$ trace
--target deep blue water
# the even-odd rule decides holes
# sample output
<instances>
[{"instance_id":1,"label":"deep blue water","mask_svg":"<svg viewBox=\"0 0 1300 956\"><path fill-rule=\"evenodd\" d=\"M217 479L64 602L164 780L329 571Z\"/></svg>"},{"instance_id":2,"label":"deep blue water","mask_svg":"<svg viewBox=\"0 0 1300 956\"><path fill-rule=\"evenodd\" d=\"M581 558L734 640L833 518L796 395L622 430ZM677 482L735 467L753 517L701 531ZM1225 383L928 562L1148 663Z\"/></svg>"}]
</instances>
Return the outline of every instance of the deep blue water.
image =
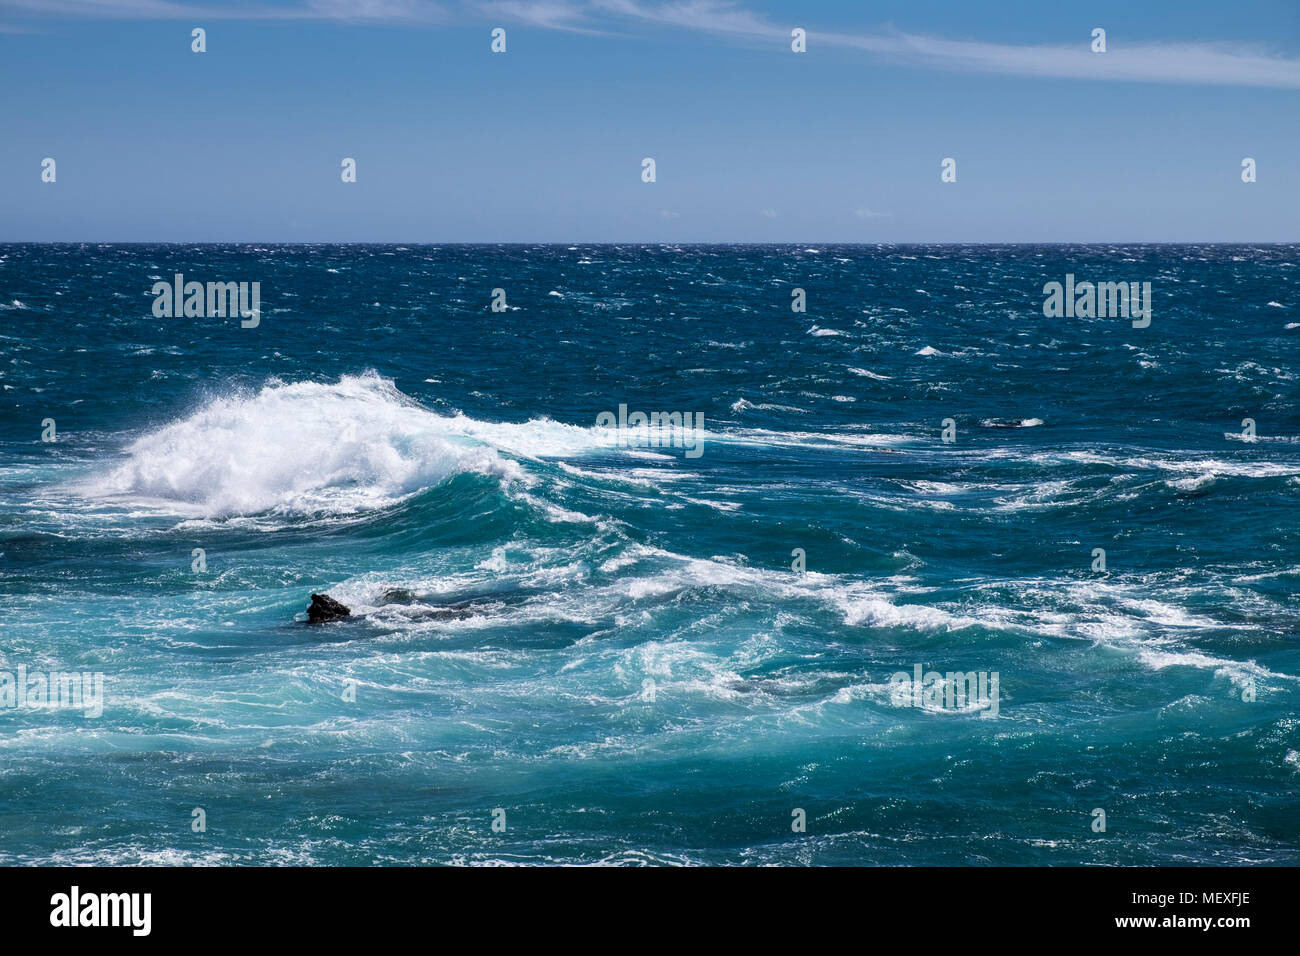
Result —
<instances>
[{"instance_id":1,"label":"deep blue water","mask_svg":"<svg viewBox=\"0 0 1300 956\"><path fill-rule=\"evenodd\" d=\"M0 672L102 672L104 712L0 706L0 863L486 863L1143 864L1300 862L1300 530L1300 415L1297 411L1300 246L146 246L5 244L0 258ZM1065 278L1153 283L1153 320L1043 317L1043 284ZM261 319L154 317L151 286L180 272L190 281L260 281ZM915 667L999 675L998 707L900 707L889 677ZM624 446L596 418L619 408L704 415L703 448ZM303 615L312 592L326 591L354 608L350 620L312 627ZM792 288L807 290L807 313L791 311ZM492 289L504 288L508 310L491 311Z\"/></svg>"}]
</instances>

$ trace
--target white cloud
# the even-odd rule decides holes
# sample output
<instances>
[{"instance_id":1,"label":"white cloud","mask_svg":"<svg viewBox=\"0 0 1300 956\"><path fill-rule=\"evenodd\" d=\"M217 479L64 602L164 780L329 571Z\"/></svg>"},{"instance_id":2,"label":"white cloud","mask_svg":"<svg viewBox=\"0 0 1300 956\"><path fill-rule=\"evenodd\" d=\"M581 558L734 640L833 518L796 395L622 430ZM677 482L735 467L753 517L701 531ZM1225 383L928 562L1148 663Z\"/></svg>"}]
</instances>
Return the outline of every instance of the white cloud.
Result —
<instances>
[{"instance_id":1,"label":"white cloud","mask_svg":"<svg viewBox=\"0 0 1300 956\"><path fill-rule=\"evenodd\" d=\"M602 32L580 25L587 14L587 8L581 4L562 0L490 0L476 5L483 13L544 28L590 34Z\"/></svg>"},{"instance_id":2,"label":"white cloud","mask_svg":"<svg viewBox=\"0 0 1300 956\"><path fill-rule=\"evenodd\" d=\"M773 49L788 50L790 24L779 25L731 0L464 0L453 8L454 0L292 0L275 4L266 0L208 6L163 0L0 0L0 8L26 16L75 15L80 17L170 19L315 19L362 22L439 22L453 19L453 10L549 29L588 33L606 32L629 20L773 45ZM1236 43L1185 41L1131 41L1112 35L1107 53L1091 53L1089 36L1080 36L1072 43L1010 44L897 32L872 34L815 30L800 22L808 31L809 56L821 47L856 50L882 60L913 67L1040 78L1264 87L1300 89L1300 59L1278 55L1258 46Z\"/></svg>"},{"instance_id":3,"label":"white cloud","mask_svg":"<svg viewBox=\"0 0 1300 956\"><path fill-rule=\"evenodd\" d=\"M326 20L350 22L431 23L448 20L447 8L432 0L297 0L287 3L254 2L213 5L182 3L169 0L0 0L0 9L36 16L73 16L81 18L169 20L191 20L197 18L212 20Z\"/></svg>"},{"instance_id":4,"label":"white cloud","mask_svg":"<svg viewBox=\"0 0 1300 956\"><path fill-rule=\"evenodd\" d=\"M1279 56L1245 44L1143 41L1130 44L1112 36L1107 54L1090 52L1090 36L1081 36L1075 44L1019 45L935 37L899 32L884 34L860 34L807 30L810 53L820 45L856 49L900 64L952 70L1050 78L1300 88L1300 60ZM678 0L653 5L632 0L591 0L592 8L624 17L727 36L780 41L784 48L790 31L725 0Z\"/></svg>"},{"instance_id":5,"label":"white cloud","mask_svg":"<svg viewBox=\"0 0 1300 956\"><path fill-rule=\"evenodd\" d=\"M828 35L820 38L822 42L867 51L895 61L952 70L1050 78L1300 88L1300 60L1276 56L1240 44L1148 41L1127 45L1111 40L1108 53L1092 53L1085 39L1073 45L1044 45L1022 46L899 34L891 36Z\"/></svg>"}]
</instances>

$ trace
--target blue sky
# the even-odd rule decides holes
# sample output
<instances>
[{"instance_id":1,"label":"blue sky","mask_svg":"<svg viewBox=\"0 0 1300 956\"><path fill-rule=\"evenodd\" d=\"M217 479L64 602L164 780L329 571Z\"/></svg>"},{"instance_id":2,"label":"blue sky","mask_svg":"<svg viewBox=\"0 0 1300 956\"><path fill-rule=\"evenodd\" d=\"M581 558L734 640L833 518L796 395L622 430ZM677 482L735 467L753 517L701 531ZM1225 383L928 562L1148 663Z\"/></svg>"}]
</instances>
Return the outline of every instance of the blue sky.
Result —
<instances>
[{"instance_id":1,"label":"blue sky","mask_svg":"<svg viewBox=\"0 0 1300 956\"><path fill-rule=\"evenodd\" d=\"M1300 4L1294 0L1129 2L975 2L968 0L797 3L633 0L519 0L425 3L414 0L284 0L191 4L182 0L0 0L0 129L0 241L646 241L980 241L1300 241ZM790 52L791 28L808 30L808 53ZM507 29L507 53L490 53L490 30ZM342 158L357 159L358 182L340 182ZM207 30L207 53L191 53L190 30ZM957 183L939 181L944 157L957 159ZM1107 29L1107 53L1089 50L1094 27ZM57 183L41 183L41 159L57 161ZM1258 182L1241 182L1241 160L1256 159ZM657 182L641 182L641 159L656 159Z\"/></svg>"}]
</instances>

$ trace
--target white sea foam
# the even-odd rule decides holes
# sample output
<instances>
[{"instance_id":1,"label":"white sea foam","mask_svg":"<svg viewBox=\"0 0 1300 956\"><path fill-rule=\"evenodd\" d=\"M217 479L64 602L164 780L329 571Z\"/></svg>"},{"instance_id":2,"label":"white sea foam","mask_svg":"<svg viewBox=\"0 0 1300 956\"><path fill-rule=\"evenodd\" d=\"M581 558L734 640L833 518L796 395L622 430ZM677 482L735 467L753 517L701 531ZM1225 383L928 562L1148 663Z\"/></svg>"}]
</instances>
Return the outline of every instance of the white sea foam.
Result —
<instances>
[{"instance_id":1,"label":"white sea foam","mask_svg":"<svg viewBox=\"0 0 1300 956\"><path fill-rule=\"evenodd\" d=\"M1044 420L1037 418L1028 418L1015 421L1010 421L1002 419L983 419L980 424L985 427L1012 427L1027 428L1040 426L1044 424Z\"/></svg>"},{"instance_id":2,"label":"white sea foam","mask_svg":"<svg viewBox=\"0 0 1300 956\"><path fill-rule=\"evenodd\" d=\"M812 448L832 448L845 446L867 448L886 447L911 443L917 440L904 435L856 432L810 432L778 431L753 428L749 429L733 429L717 437L730 443Z\"/></svg>"},{"instance_id":3,"label":"white sea foam","mask_svg":"<svg viewBox=\"0 0 1300 956\"><path fill-rule=\"evenodd\" d=\"M1217 676L1226 677L1236 686L1243 687L1256 678L1263 680L1297 680L1290 675L1275 673L1251 661L1234 661L1195 651L1169 651L1152 648L1144 648L1138 651L1137 657L1140 662L1153 670L1159 671L1169 667L1188 667L1213 670Z\"/></svg>"},{"instance_id":4,"label":"white sea foam","mask_svg":"<svg viewBox=\"0 0 1300 956\"><path fill-rule=\"evenodd\" d=\"M1070 451L1063 456L1066 460L1090 464L1100 464L1126 468L1180 472L1195 472L1203 476L1272 477L1300 475L1300 467L1281 463L1262 461L1229 461L1210 458L1189 458L1155 457L1140 455L1124 458L1087 451ZM1028 456L1034 463L1048 463L1060 457L1054 453ZM1241 437L1236 433L1224 433L1229 437Z\"/></svg>"},{"instance_id":5,"label":"white sea foam","mask_svg":"<svg viewBox=\"0 0 1300 956\"><path fill-rule=\"evenodd\" d=\"M1165 482L1167 486L1179 491L1188 492L1200 491L1213 485L1217 478L1214 474L1210 473L1183 478L1170 479Z\"/></svg>"},{"instance_id":6,"label":"white sea foam","mask_svg":"<svg viewBox=\"0 0 1300 956\"><path fill-rule=\"evenodd\" d=\"M135 440L126 451L126 460L103 476L83 484L79 490L93 496L124 496L155 501L190 515L217 517L276 511L287 513L352 512L381 507L463 471L475 471L507 479L522 477L517 465L498 456L496 449L519 445L534 451L548 442L545 436L524 440L526 426L488 426L462 417L446 418L424 409L378 375L345 376L337 383L271 383L254 393L213 397L187 416ZM549 443L565 445L565 426L548 423L560 431Z\"/></svg>"},{"instance_id":7,"label":"white sea foam","mask_svg":"<svg viewBox=\"0 0 1300 956\"><path fill-rule=\"evenodd\" d=\"M516 459L565 459L605 450L629 458L664 461L680 457L670 444L670 426L658 425L648 430L649 448L621 447L618 430L536 419L520 423L482 421L460 414L448 416L429 411L374 372L342 378L336 383L273 381L257 391L217 396L205 401L194 412L135 440L126 450L125 460L105 474L78 486L77 492L94 497L124 497L191 517L223 518L269 512L346 514L382 507L469 470L527 484L532 480ZM698 438L707 444L722 441L782 444L780 433L728 435L699 431Z\"/></svg>"}]
</instances>

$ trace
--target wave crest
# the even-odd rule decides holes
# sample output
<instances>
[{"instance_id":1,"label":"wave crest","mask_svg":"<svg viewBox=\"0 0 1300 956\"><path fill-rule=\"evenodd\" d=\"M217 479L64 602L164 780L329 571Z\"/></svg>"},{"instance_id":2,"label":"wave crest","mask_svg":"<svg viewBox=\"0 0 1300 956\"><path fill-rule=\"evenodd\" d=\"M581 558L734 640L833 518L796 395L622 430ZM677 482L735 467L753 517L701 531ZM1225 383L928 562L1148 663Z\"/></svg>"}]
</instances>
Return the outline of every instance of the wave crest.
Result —
<instances>
[{"instance_id":1,"label":"wave crest","mask_svg":"<svg viewBox=\"0 0 1300 956\"><path fill-rule=\"evenodd\" d=\"M464 471L518 478L519 467L470 434L462 418L445 418L424 408L376 373L342 377L336 384L273 381L254 393L215 397L189 415L141 437L128 446L126 461L82 490L95 496L133 496L182 506L184 510L207 518L274 512L294 514L354 512L382 507Z\"/></svg>"}]
</instances>

